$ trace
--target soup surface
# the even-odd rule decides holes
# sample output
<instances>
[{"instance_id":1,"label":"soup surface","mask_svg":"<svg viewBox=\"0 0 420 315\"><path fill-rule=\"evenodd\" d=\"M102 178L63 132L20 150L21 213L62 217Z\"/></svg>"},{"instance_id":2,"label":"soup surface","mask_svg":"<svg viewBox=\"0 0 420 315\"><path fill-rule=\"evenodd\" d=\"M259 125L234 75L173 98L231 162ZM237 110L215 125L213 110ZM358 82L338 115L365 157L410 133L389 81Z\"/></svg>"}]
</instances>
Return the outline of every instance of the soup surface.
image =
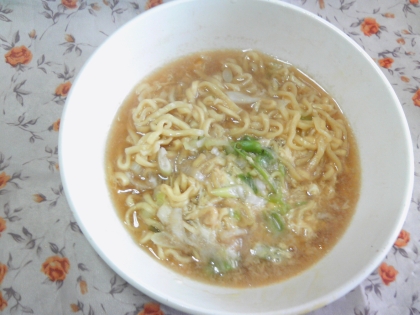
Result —
<instances>
[{"instance_id":1,"label":"soup surface","mask_svg":"<svg viewBox=\"0 0 420 315\"><path fill-rule=\"evenodd\" d=\"M359 196L360 174L358 151L350 128L339 108L332 98L312 80L294 67L275 58L251 50L243 51L219 51L200 53L185 57L164 67L137 85L117 114L107 143L106 162L109 190L118 212L135 241L163 263L185 275L219 285L241 287L263 285L280 281L297 274L312 265L328 252L343 233L351 218Z\"/></svg>"}]
</instances>

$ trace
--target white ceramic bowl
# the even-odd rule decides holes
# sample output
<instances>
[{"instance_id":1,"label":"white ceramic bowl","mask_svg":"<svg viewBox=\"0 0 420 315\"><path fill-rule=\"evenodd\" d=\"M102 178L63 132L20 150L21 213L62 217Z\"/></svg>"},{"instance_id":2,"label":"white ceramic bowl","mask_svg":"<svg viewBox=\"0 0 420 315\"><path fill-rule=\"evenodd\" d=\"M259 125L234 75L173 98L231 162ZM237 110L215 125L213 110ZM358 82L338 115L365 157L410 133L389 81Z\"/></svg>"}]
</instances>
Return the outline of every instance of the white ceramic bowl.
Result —
<instances>
[{"instance_id":1,"label":"white ceramic bowl","mask_svg":"<svg viewBox=\"0 0 420 315\"><path fill-rule=\"evenodd\" d=\"M401 228L407 212L412 190L413 174L413 161L410 135L403 112L395 93L383 74L368 55L342 32L318 17L294 6L277 1L235 0L188 1L178 0L155 8L132 20L115 33L93 54L80 73L72 88L65 107L60 128L60 166L64 189L72 210L86 237L98 253L118 274L135 287L156 300L183 311L198 314L291 314L307 312L334 301L355 287L377 267L390 249ZM314 78L338 101L353 128L359 146L362 170L361 194L356 213L343 237L328 255L308 270L284 282L264 287L244 289L236 289L213 286L190 280L164 267L136 246L123 226L112 206L105 181L104 151L109 128L118 108L135 84L152 71L177 57L194 52L224 48L243 49L251 48L276 56L295 65Z\"/></svg>"}]
</instances>

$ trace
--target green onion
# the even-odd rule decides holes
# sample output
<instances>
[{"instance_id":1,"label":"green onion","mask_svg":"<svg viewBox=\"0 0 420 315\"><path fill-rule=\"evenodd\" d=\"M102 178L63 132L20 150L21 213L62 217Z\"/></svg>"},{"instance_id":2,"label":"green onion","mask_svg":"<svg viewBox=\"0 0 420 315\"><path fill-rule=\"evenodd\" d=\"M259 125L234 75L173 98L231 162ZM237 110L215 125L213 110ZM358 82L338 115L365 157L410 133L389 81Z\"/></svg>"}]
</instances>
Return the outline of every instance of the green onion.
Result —
<instances>
[{"instance_id":1,"label":"green onion","mask_svg":"<svg viewBox=\"0 0 420 315\"><path fill-rule=\"evenodd\" d=\"M312 120L312 116L301 116L300 120L301 119L302 120L311 121Z\"/></svg>"},{"instance_id":2,"label":"green onion","mask_svg":"<svg viewBox=\"0 0 420 315\"><path fill-rule=\"evenodd\" d=\"M279 262L284 258L288 258L289 254L285 250L279 249L281 248L271 246L264 244L257 243L250 251L252 255L256 256L262 259L270 261L275 263Z\"/></svg>"},{"instance_id":3,"label":"green onion","mask_svg":"<svg viewBox=\"0 0 420 315\"><path fill-rule=\"evenodd\" d=\"M274 153L268 148L263 147L258 140L249 136L245 136L240 140L232 143L230 147L225 148L227 154L234 153L243 158L257 171L271 192L271 197L267 199L272 202L284 204L282 197L281 191L278 186L284 184L284 178L286 171L284 166L279 159L276 159ZM246 183L253 189L254 193L259 192L249 173L239 175L239 178ZM283 178L278 183L271 177L270 172L275 172L279 171Z\"/></svg>"},{"instance_id":4,"label":"green onion","mask_svg":"<svg viewBox=\"0 0 420 315\"><path fill-rule=\"evenodd\" d=\"M276 186L269 174L266 170L260 163L256 163L253 158L244 151L235 147L234 148L235 152L236 152L248 162L251 166L255 168L269 186L272 191L276 191Z\"/></svg>"},{"instance_id":5,"label":"green onion","mask_svg":"<svg viewBox=\"0 0 420 315\"><path fill-rule=\"evenodd\" d=\"M276 212L271 212L270 216L272 220L273 224L274 222L274 227L279 231L280 231L284 230L285 226L284 225L283 218Z\"/></svg>"},{"instance_id":6,"label":"green onion","mask_svg":"<svg viewBox=\"0 0 420 315\"><path fill-rule=\"evenodd\" d=\"M283 197L281 193L273 193L269 194L268 198L267 198L269 202L276 204L283 205L284 203Z\"/></svg>"},{"instance_id":7,"label":"green onion","mask_svg":"<svg viewBox=\"0 0 420 315\"><path fill-rule=\"evenodd\" d=\"M155 196L156 202L158 206L162 206L165 202L165 198L166 198L164 193L160 191L155 194Z\"/></svg>"},{"instance_id":8,"label":"green onion","mask_svg":"<svg viewBox=\"0 0 420 315\"><path fill-rule=\"evenodd\" d=\"M281 216L278 212L274 211L267 212L266 210L263 215L268 230L273 233L277 233L283 231L285 228L285 224L282 217Z\"/></svg>"},{"instance_id":9,"label":"green onion","mask_svg":"<svg viewBox=\"0 0 420 315\"><path fill-rule=\"evenodd\" d=\"M260 153L264 150L263 149L261 145L256 139L253 139L249 137L244 137L243 139L234 143L234 148L242 150L246 152Z\"/></svg>"},{"instance_id":10,"label":"green onion","mask_svg":"<svg viewBox=\"0 0 420 315\"><path fill-rule=\"evenodd\" d=\"M280 163L278 165L278 172L279 170L283 178L283 180L286 174L286 168L283 163L282 164L280 160Z\"/></svg>"},{"instance_id":11,"label":"green onion","mask_svg":"<svg viewBox=\"0 0 420 315\"><path fill-rule=\"evenodd\" d=\"M229 216L237 220L238 221L242 220L241 219L241 213L238 211L232 210L234 209L229 209Z\"/></svg>"},{"instance_id":12,"label":"green onion","mask_svg":"<svg viewBox=\"0 0 420 315\"><path fill-rule=\"evenodd\" d=\"M238 264L238 262L233 259L228 257L224 252L220 256L210 259L206 268L210 273L218 275L222 275L236 268Z\"/></svg>"},{"instance_id":13,"label":"green onion","mask_svg":"<svg viewBox=\"0 0 420 315\"><path fill-rule=\"evenodd\" d=\"M260 163L256 162L253 162L252 165L250 161L249 161L251 165L255 166L254 167L260 174L273 192L276 192L277 190L276 184L273 180L270 175L267 171ZM252 159L251 160L252 162Z\"/></svg>"},{"instance_id":14,"label":"green onion","mask_svg":"<svg viewBox=\"0 0 420 315\"><path fill-rule=\"evenodd\" d=\"M158 228L152 225L151 225L147 228L149 228L149 230L155 233L157 233L161 232Z\"/></svg>"},{"instance_id":15,"label":"green onion","mask_svg":"<svg viewBox=\"0 0 420 315\"><path fill-rule=\"evenodd\" d=\"M239 180L240 179L249 186L251 187L251 188L254 192L256 194L258 193L258 189L255 182L254 183L253 177L249 174L251 173L246 173L248 174L242 174L238 175Z\"/></svg>"},{"instance_id":16,"label":"green onion","mask_svg":"<svg viewBox=\"0 0 420 315\"><path fill-rule=\"evenodd\" d=\"M275 209L275 211L282 215L282 216L286 215L291 208L292 207L288 204L282 203L280 206Z\"/></svg>"},{"instance_id":17,"label":"green onion","mask_svg":"<svg viewBox=\"0 0 420 315\"><path fill-rule=\"evenodd\" d=\"M273 156L269 150L262 148L261 144L257 140L252 138L247 135L240 140L232 144L232 148L237 154L245 159L251 166L255 168L262 177L264 181L268 184L272 192L277 192L277 185L272 179L265 167L273 160Z\"/></svg>"},{"instance_id":18,"label":"green onion","mask_svg":"<svg viewBox=\"0 0 420 315\"><path fill-rule=\"evenodd\" d=\"M243 187L239 185L232 185L234 186L230 186L214 189L211 191L211 195L212 194L219 197L228 198L238 198L243 197L244 191Z\"/></svg>"}]
</instances>

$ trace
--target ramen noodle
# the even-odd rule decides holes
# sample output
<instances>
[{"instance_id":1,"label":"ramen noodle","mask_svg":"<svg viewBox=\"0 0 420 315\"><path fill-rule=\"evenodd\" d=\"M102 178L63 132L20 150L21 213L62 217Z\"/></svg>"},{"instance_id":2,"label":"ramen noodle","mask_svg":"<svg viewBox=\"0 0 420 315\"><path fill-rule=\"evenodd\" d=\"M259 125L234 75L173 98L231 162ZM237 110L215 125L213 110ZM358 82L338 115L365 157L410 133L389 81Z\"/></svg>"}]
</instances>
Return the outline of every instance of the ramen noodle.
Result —
<instances>
[{"instance_id":1,"label":"ramen noodle","mask_svg":"<svg viewBox=\"0 0 420 315\"><path fill-rule=\"evenodd\" d=\"M109 136L106 159L108 183L112 197L124 223L138 244L168 266L190 277L226 286L257 286L283 280L300 272L319 260L337 241L351 219L359 194L360 171L357 148L349 125L334 100L312 80L291 65L253 50L206 52L185 57L161 69L137 85L118 113Z\"/></svg>"}]
</instances>

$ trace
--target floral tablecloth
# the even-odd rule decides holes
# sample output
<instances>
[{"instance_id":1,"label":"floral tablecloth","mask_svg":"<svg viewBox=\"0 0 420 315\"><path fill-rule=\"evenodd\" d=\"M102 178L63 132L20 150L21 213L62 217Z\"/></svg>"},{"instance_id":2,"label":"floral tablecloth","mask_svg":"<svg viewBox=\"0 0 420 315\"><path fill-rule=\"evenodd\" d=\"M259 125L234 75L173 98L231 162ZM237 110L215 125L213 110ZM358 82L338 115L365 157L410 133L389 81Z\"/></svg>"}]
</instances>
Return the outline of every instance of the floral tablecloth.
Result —
<instances>
[{"instance_id":1,"label":"floral tablecloth","mask_svg":"<svg viewBox=\"0 0 420 315\"><path fill-rule=\"evenodd\" d=\"M73 217L64 195L59 173L58 154L58 134L62 110L73 81L87 59L101 43L123 24L145 11L166 1L159 0L0 0L0 110L0 312L7 314L131 314L167 315L181 313L151 299L135 289L113 272L100 258L86 240ZM312 12L332 23L349 35L377 62L397 93L410 127L415 158L415 181L411 205L404 227L394 245L380 266L355 289L337 301L311 313L312 315L341 314L368 315L381 314L420 314L420 100L420 0L288 0L288 2Z\"/></svg>"}]
</instances>

